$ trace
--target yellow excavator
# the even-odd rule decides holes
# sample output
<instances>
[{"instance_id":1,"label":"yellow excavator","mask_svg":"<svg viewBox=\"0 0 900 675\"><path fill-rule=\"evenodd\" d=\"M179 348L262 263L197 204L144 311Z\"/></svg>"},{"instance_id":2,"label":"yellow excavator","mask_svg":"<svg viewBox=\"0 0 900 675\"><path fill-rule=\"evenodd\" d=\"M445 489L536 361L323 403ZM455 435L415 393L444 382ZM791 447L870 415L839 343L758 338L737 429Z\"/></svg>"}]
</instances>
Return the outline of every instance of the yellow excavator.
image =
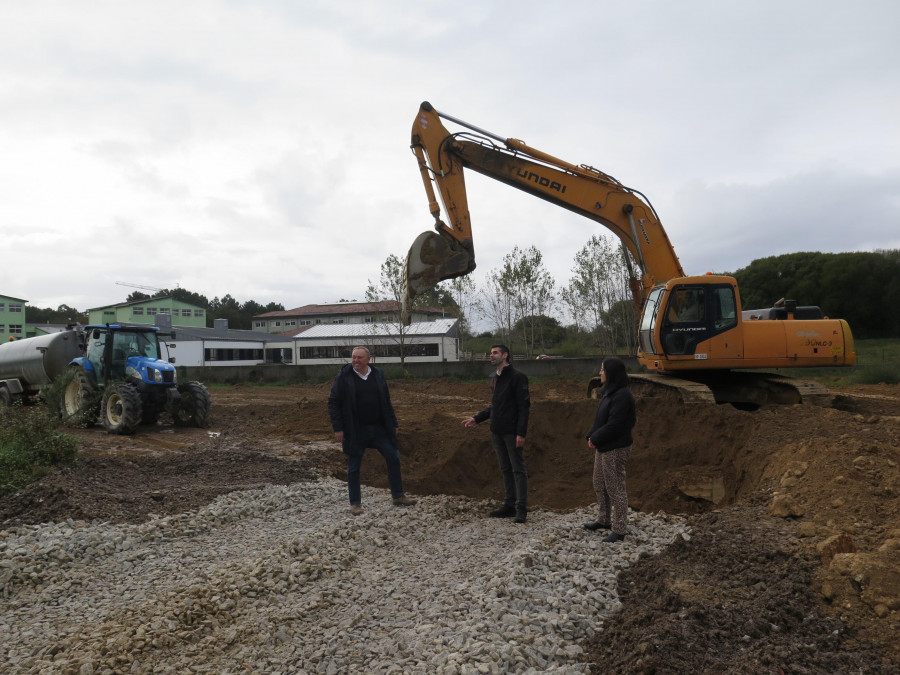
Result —
<instances>
[{"instance_id":1,"label":"yellow excavator","mask_svg":"<svg viewBox=\"0 0 900 675\"><path fill-rule=\"evenodd\" d=\"M516 139L500 137L435 109L429 102L422 103L413 125L411 144L429 201L435 231L419 234L409 251L404 269L403 320L408 326L413 299L442 280L463 276L476 268L464 173L467 168L603 224L619 238L628 255L631 291L638 310L637 359L648 372L631 376L633 383L653 389L661 386L676 390L684 402L716 402L751 408L770 403L830 403L827 389L818 383L762 373L757 369L838 366L855 364L855 348L850 328L845 320L825 318L818 307L798 306L794 300L781 300L762 310L744 310L735 278L721 275L686 276L654 209L642 194L589 165L574 165L535 149ZM441 120L461 126L466 130L450 134ZM435 188L444 206L446 222L442 219ZM587 388L592 396L599 383L596 377Z\"/></svg>"}]
</instances>

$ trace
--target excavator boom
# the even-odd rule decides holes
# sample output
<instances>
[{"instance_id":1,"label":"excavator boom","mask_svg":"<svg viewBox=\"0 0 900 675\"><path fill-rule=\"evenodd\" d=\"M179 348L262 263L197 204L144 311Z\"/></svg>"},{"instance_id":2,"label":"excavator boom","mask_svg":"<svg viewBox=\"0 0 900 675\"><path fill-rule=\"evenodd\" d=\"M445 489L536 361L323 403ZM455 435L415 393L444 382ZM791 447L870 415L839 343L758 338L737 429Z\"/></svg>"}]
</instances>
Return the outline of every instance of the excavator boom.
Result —
<instances>
[{"instance_id":1,"label":"excavator boom","mask_svg":"<svg viewBox=\"0 0 900 675\"><path fill-rule=\"evenodd\" d=\"M501 137L440 112L424 101L413 125L411 147L417 160L434 222L434 232L424 232L417 237L408 253L404 276L403 321L408 322L414 298L440 281L468 274L476 268L470 218L466 196L464 169L472 170L601 223L617 236L639 268L632 271L631 291L639 307L654 284L685 274L652 206L637 191L626 187L607 174L586 165L575 165L533 148L516 139ZM471 130L452 134L443 125L443 117ZM445 222L436 194L435 185L446 215Z\"/></svg>"}]
</instances>

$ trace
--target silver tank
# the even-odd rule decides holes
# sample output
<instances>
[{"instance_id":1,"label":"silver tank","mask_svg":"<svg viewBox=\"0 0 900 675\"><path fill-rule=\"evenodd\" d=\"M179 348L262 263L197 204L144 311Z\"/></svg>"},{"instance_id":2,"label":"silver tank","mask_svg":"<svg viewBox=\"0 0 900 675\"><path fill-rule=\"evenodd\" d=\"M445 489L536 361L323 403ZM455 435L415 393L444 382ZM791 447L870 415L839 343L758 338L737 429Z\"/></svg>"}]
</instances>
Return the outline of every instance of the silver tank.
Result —
<instances>
[{"instance_id":1,"label":"silver tank","mask_svg":"<svg viewBox=\"0 0 900 675\"><path fill-rule=\"evenodd\" d=\"M48 383L63 373L67 365L72 359L82 355L83 333L77 330L66 330L61 332L4 343L0 343L0 379L19 379L26 389L34 390Z\"/></svg>"}]
</instances>

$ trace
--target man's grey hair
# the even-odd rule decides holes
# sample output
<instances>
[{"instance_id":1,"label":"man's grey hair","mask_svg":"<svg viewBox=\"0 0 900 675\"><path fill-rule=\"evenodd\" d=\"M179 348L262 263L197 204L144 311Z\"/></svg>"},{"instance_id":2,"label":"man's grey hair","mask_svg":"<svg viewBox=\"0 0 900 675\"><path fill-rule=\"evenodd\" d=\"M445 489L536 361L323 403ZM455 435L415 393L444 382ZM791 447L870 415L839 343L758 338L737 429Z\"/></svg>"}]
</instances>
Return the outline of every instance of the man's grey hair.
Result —
<instances>
[{"instance_id":1,"label":"man's grey hair","mask_svg":"<svg viewBox=\"0 0 900 675\"><path fill-rule=\"evenodd\" d=\"M357 346L352 349L351 353L360 350L364 351L367 355L371 357L371 355L369 349L363 346Z\"/></svg>"}]
</instances>

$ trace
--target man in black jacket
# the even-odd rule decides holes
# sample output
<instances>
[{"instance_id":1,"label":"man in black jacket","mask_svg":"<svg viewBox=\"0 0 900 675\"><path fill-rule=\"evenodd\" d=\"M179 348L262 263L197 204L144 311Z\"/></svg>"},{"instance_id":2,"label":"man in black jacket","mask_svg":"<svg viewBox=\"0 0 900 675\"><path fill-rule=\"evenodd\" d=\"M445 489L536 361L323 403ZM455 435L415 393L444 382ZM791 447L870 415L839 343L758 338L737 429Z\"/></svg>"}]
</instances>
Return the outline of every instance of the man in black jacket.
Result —
<instances>
[{"instance_id":1,"label":"man in black jacket","mask_svg":"<svg viewBox=\"0 0 900 675\"><path fill-rule=\"evenodd\" d=\"M492 441L498 460L505 487L505 497L504 506L489 513L493 517L515 517L515 523L526 523L528 483L524 457L524 447L530 409L530 400L527 376L511 366L509 349L504 345L498 344L491 347L490 362L497 370L491 377L492 396L490 405L475 415L462 420L463 426L470 428L487 419L491 420Z\"/></svg>"},{"instance_id":2,"label":"man in black jacket","mask_svg":"<svg viewBox=\"0 0 900 675\"><path fill-rule=\"evenodd\" d=\"M351 364L344 366L334 381L328 400L328 409L336 439L342 443L343 452L348 456L348 488L351 514L356 515L362 514L361 500L360 469L365 448L374 448L379 451L386 461L389 482L394 506L409 506L416 503L405 496L402 486L400 457L396 441L399 426L391 401L385 377L380 369L369 366L370 354L366 347L357 347L352 350Z\"/></svg>"}]
</instances>

